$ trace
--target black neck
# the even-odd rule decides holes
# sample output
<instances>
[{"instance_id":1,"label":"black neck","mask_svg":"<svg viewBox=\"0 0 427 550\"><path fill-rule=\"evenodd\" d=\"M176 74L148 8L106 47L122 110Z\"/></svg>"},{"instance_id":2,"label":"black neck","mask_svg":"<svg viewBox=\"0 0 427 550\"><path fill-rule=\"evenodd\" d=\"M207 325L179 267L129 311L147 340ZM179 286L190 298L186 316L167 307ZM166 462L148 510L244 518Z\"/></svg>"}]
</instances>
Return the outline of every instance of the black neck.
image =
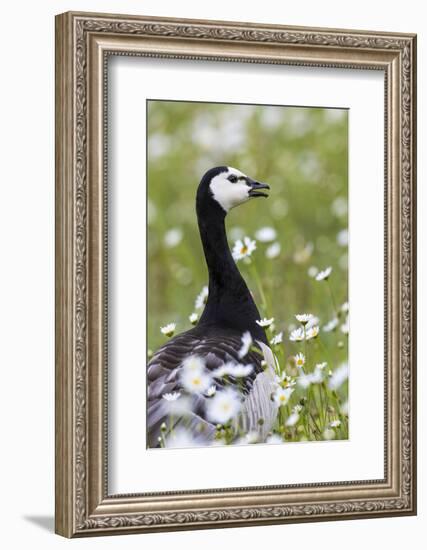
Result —
<instances>
[{"instance_id":1,"label":"black neck","mask_svg":"<svg viewBox=\"0 0 427 550\"><path fill-rule=\"evenodd\" d=\"M197 208L199 229L209 274L209 294L207 304L198 325L214 325L238 330L242 333L249 330L253 338L266 342L264 330L256 324L256 320L260 319L260 315L247 286L234 261L228 245L225 227L225 213L221 207L215 204L208 209Z\"/></svg>"}]
</instances>

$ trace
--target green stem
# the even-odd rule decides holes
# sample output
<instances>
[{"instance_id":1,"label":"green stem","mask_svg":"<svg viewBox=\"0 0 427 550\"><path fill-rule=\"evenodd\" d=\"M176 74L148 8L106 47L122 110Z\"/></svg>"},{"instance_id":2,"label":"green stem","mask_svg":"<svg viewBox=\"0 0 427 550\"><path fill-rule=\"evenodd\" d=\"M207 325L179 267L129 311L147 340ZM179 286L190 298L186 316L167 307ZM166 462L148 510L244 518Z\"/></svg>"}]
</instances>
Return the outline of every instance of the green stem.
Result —
<instances>
[{"instance_id":1,"label":"green stem","mask_svg":"<svg viewBox=\"0 0 427 550\"><path fill-rule=\"evenodd\" d=\"M307 440L310 440L310 434L308 422L308 413L307 408L304 408L304 409L302 412L303 423L305 434L307 438Z\"/></svg>"},{"instance_id":2,"label":"green stem","mask_svg":"<svg viewBox=\"0 0 427 550\"><path fill-rule=\"evenodd\" d=\"M332 368L333 362L331 361L331 357L319 334L317 337L317 341L318 341L321 347L323 352L325 353L328 365L328 367Z\"/></svg>"},{"instance_id":3,"label":"green stem","mask_svg":"<svg viewBox=\"0 0 427 550\"><path fill-rule=\"evenodd\" d=\"M323 422L325 428L326 422L326 412L323 395L323 387L322 389L323 384L319 384L318 387L319 396L321 405L321 412L323 412Z\"/></svg>"},{"instance_id":4,"label":"green stem","mask_svg":"<svg viewBox=\"0 0 427 550\"><path fill-rule=\"evenodd\" d=\"M327 421L328 409L329 403L328 394L324 380L321 384L322 390L324 393L325 400L324 411L324 424L326 428Z\"/></svg>"},{"instance_id":5,"label":"green stem","mask_svg":"<svg viewBox=\"0 0 427 550\"><path fill-rule=\"evenodd\" d=\"M315 410L316 416L320 417L319 409L317 404L314 391L312 385L310 385L308 389L309 405L311 404ZM320 427L319 430L320 432Z\"/></svg>"},{"instance_id":6,"label":"green stem","mask_svg":"<svg viewBox=\"0 0 427 550\"><path fill-rule=\"evenodd\" d=\"M329 279L326 280L326 281L330 296L332 304L332 305L336 318L340 317L339 316L338 308L336 307L336 303L334 297L331 286L329 282Z\"/></svg>"},{"instance_id":7,"label":"green stem","mask_svg":"<svg viewBox=\"0 0 427 550\"><path fill-rule=\"evenodd\" d=\"M304 323L303 327L304 343L304 347L305 359L308 363L308 356L307 349L308 351L306 336L306 326Z\"/></svg>"},{"instance_id":8,"label":"green stem","mask_svg":"<svg viewBox=\"0 0 427 550\"><path fill-rule=\"evenodd\" d=\"M310 413L309 414L313 424L314 428L314 430L318 432L319 438L322 435L320 430L313 416L310 411Z\"/></svg>"},{"instance_id":9,"label":"green stem","mask_svg":"<svg viewBox=\"0 0 427 550\"><path fill-rule=\"evenodd\" d=\"M255 264L252 260L250 265L251 265L254 278L261 298L262 303L262 307L264 311L265 314L267 314L267 310L269 310L269 309L265 293L264 292L261 281Z\"/></svg>"}]
</instances>

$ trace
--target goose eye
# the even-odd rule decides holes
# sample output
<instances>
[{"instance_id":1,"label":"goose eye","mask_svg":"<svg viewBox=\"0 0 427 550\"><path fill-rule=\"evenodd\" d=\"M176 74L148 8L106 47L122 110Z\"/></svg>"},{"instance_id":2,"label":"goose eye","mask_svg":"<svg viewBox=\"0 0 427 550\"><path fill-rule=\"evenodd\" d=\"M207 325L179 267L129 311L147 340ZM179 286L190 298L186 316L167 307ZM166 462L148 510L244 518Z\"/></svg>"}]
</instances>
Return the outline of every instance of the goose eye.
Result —
<instances>
[{"instance_id":1,"label":"goose eye","mask_svg":"<svg viewBox=\"0 0 427 550\"><path fill-rule=\"evenodd\" d=\"M228 179L231 183L236 183L238 180L237 176L232 174L232 175L229 176Z\"/></svg>"}]
</instances>

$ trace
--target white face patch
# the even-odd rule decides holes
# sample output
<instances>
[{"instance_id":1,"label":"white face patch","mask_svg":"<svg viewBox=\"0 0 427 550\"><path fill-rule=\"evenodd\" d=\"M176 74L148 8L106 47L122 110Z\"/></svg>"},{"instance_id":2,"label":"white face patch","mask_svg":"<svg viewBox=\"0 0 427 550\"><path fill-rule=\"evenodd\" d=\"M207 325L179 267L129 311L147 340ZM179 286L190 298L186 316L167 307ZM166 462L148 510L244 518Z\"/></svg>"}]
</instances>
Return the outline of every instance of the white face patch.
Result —
<instances>
[{"instance_id":1,"label":"white face patch","mask_svg":"<svg viewBox=\"0 0 427 550\"><path fill-rule=\"evenodd\" d=\"M245 202L251 198L249 194L250 188L247 184L246 180L241 178L246 178L245 174L234 168L228 167L227 171L223 172L216 176L211 180L210 187L214 198L227 213L232 208ZM232 180L237 179L234 182L229 180L231 175Z\"/></svg>"}]
</instances>

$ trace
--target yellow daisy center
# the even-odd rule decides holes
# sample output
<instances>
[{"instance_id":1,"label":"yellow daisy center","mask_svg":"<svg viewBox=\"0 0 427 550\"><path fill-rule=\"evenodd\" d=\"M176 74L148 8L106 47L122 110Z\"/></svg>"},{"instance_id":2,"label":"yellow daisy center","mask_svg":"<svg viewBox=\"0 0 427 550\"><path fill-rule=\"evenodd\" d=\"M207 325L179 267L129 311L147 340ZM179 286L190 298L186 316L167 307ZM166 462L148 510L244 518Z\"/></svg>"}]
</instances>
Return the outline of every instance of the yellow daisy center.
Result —
<instances>
[{"instance_id":1,"label":"yellow daisy center","mask_svg":"<svg viewBox=\"0 0 427 550\"><path fill-rule=\"evenodd\" d=\"M192 382L194 383L192 384L196 386L200 385L201 381L200 378L196 377L198 378L194 378Z\"/></svg>"},{"instance_id":2,"label":"yellow daisy center","mask_svg":"<svg viewBox=\"0 0 427 550\"><path fill-rule=\"evenodd\" d=\"M245 245L243 245L241 249L241 254L246 254L248 251L248 247Z\"/></svg>"}]
</instances>

